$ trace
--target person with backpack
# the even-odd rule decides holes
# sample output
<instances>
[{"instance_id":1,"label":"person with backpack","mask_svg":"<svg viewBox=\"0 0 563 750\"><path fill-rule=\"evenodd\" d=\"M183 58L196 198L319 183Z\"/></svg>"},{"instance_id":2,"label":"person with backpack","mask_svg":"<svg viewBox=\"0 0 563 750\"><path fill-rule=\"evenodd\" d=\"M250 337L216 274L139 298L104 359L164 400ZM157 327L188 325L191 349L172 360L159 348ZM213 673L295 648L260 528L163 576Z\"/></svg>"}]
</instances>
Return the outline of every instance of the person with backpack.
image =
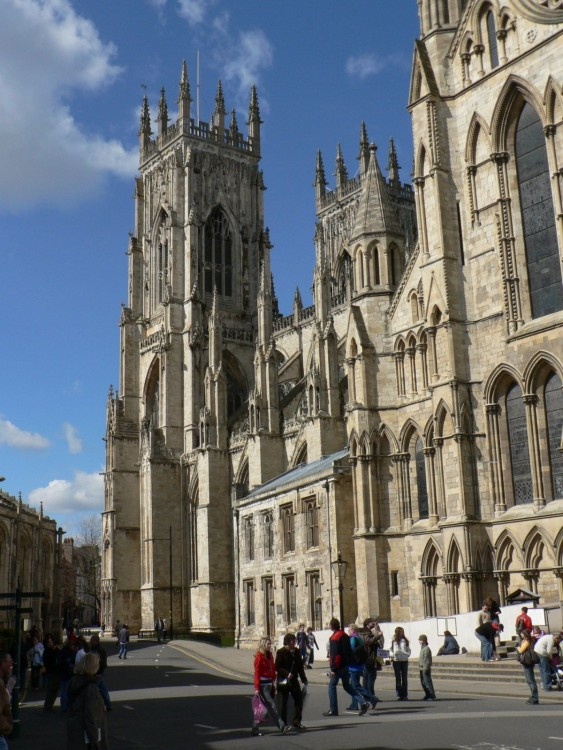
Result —
<instances>
[{"instance_id":1,"label":"person with backpack","mask_svg":"<svg viewBox=\"0 0 563 750\"><path fill-rule=\"evenodd\" d=\"M375 683L377 676L377 671L381 670L381 661L378 660L379 654L379 650L384 648L384 635L375 619L370 617L365 619L363 624L364 632L363 637L367 652L367 659L364 667L363 682L363 687L369 693L372 706L374 709L379 699L375 693Z\"/></svg>"},{"instance_id":2,"label":"person with backpack","mask_svg":"<svg viewBox=\"0 0 563 750\"><path fill-rule=\"evenodd\" d=\"M368 701L374 709L378 699L362 686L361 681L368 656L368 651L365 642L356 625L352 623L348 627L348 634L350 638L351 656L351 662L349 668L351 688L357 693L361 693L364 698L363 702ZM360 706L356 698L353 698L346 712L357 712Z\"/></svg>"},{"instance_id":3,"label":"person with backpack","mask_svg":"<svg viewBox=\"0 0 563 750\"><path fill-rule=\"evenodd\" d=\"M365 715L370 705L365 699L363 694L357 690L353 690L350 684L350 678L349 667L352 659L351 654L350 638L341 628L340 621L336 618L332 618L329 625L332 632L329 642L330 679L328 688L330 707L329 711L323 713L324 716L338 716L337 685L342 679L342 686L347 693L360 704L359 715Z\"/></svg>"},{"instance_id":4,"label":"person with backpack","mask_svg":"<svg viewBox=\"0 0 563 750\"><path fill-rule=\"evenodd\" d=\"M517 635L520 640L522 637L522 632L525 631L529 634L531 634L533 628L532 621L528 613L528 608L525 606L521 608L521 612L517 617L515 623L515 627Z\"/></svg>"}]
</instances>

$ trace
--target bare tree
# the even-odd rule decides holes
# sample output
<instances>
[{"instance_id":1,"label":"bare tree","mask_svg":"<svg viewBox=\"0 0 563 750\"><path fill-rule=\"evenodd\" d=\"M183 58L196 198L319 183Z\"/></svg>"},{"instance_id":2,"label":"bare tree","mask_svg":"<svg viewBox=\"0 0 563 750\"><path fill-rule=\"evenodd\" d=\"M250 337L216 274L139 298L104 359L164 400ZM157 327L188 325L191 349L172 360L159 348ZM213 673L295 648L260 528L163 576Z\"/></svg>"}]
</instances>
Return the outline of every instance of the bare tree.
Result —
<instances>
[{"instance_id":1,"label":"bare tree","mask_svg":"<svg viewBox=\"0 0 563 750\"><path fill-rule=\"evenodd\" d=\"M76 555L77 591L77 604L81 612L81 618L85 624L92 624L93 619L97 623L101 608L101 589L100 562L102 531L101 519L99 515L92 515L79 520L75 551Z\"/></svg>"}]
</instances>

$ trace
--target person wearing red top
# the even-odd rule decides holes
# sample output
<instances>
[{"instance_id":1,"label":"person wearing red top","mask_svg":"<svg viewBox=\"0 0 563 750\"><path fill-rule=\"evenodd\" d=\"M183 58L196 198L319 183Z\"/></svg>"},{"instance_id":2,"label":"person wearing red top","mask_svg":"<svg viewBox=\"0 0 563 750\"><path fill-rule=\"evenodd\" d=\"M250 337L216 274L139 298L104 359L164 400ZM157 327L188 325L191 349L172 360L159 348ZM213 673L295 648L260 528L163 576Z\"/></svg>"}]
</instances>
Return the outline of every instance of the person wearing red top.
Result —
<instances>
[{"instance_id":1,"label":"person wearing red top","mask_svg":"<svg viewBox=\"0 0 563 750\"><path fill-rule=\"evenodd\" d=\"M526 630L528 634L531 634L533 628L532 621L528 614L528 609L525 605L521 610L521 612L516 619L515 626L517 634L522 638L522 632Z\"/></svg>"},{"instance_id":2,"label":"person wearing red top","mask_svg":"<svg viewBox=\"0 0 563 750\"><path fill-rule=\"evenodd\" d=\"M267 637L262 638L254 659L254 681L255 695L259 695L270 716L279 727L282 734L287 734L292 728L286 725L284 721L279 716L274 699L275 691L274 684L276 677L276 669L274 659L271 650L271 639ZM254 722L252 729L252 736L261 736L259 725Z\"/></svg>"}]
</instances>

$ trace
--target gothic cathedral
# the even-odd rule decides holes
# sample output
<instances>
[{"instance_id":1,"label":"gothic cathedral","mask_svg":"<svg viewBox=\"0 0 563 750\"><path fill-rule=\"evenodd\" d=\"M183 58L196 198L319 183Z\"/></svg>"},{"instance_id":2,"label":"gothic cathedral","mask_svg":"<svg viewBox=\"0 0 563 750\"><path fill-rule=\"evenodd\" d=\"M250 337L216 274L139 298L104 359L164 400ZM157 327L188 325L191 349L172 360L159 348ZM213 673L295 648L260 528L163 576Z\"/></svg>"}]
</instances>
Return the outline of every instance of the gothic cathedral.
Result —
<instances>
[{"instance_id":1,"label":"gothic cathedral","mask_svg":"<svg viewBox=\"0 0 563 750\"><path fill-rule=\"evenodd\" d=\"M316 215L313 305L305 308L297 291L290 315L279 313L270 266L270 240L263 215L259 97L252 88L246 134L240 132L234 112L228 117L220 84L209 124L193 119L187 68L181 70L177 121L171 124L163 90L153 135L148 100L143 101L140 129L140 171L135 190L135 230L129 241L129 293L121 318L120 384L107 406L102 612L104 623L127 622L133 630L152 630L156 617L166 617L175 632L216 633L250 646L264 632L276 636L304 621L319 630L342 608L348 622L371 615L388 622L450 615L476 609L485 595L505 599L514 588L528 588L547 606L563 599L563 54L563 4L562 0L418 0L420 36L416 41L408 103L413 129L413 186L401 182L395 144L390 143L383 176L380 157L362 122L359 134L359 174L349 178L342 152L337 148L335 186L328 188L322 154L316 156Z\"/></svg>"}]
</instances>

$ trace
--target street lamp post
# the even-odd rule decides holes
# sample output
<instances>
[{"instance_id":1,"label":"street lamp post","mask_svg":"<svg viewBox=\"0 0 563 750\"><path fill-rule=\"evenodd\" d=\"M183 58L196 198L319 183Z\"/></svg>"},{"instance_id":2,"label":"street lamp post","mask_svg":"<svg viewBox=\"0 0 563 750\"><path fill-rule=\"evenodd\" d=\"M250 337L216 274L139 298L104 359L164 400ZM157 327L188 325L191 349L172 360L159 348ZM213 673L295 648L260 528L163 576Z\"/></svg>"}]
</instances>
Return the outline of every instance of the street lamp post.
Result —
<instances>
[{"instance_id":1,"label":"street lamp post","mask_svg":"<svg viewBox=\"0 0 563 750\"><path fill-rule=\"evenodd\" d=\"M337 559L331 562L333 573L338 583L339 599L339 610L341 627L344 629L345 625L344 620L344 604L343 597L344 581L348 563L342 559L340 551L337 554Z\"/></svg>"},{"instance_id":2,"label":"street lamp post","mask_svg":"<svg viewBox=\"0 0 563 750\"><path fill-rule=\"evenodd\" d=\"M172 527L170 524L169 529L169 537L144 539L144 541L147 542L168 541L169 545L169 640L172 640L173 636L173 568L172 545Z\"/></svg>"}]
</instances>

